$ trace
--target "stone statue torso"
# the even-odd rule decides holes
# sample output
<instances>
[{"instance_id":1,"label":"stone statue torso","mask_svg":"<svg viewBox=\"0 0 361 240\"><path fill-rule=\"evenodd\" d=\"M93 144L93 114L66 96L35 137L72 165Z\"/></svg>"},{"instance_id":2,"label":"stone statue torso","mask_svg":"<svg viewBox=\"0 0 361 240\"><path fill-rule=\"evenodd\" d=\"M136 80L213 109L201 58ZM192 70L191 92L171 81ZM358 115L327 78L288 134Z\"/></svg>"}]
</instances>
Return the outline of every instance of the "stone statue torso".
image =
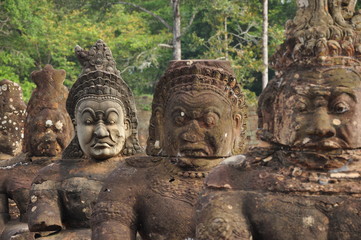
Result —
<instances>
[{"instance_id":1,"label":"stone statue torso","mask_svg":"<svg viewBox=\"0 0 361 240\"><path fill-rule=\"evenodd\" d=\"M271 161L267 164L259 164L249 167L238 167L227 165L222 165L211 174L206 184L208 187L222 189L222 191L216 191L208 190L203 196L200 202L204 211L199 218L200 223L197 227L197 238L202 239L240 239L252 237L258 239L360 239L359 234L361 227L361 219L359 215L361 211L361 189L360 182L361 172L330 172L311 170L302 170L298 167L293 166L277 167ZM211 225L218 231L212 232Z\"/></svg>"},{"instance_id":2,"label":"stone statue torso","mask_svg":"<svg viewBox=\"0 0 361 240\"><path fill-rule=\"evenodd\" d=\"M95 162L90 162L87 160L62 160L49 166L41 171L38 178L34 181L35 189L37 184L47 181L51 182L51 186L59 196L48 196L47 201L53 202L59 200L59 202L54 203L61 208L63 223L66 228L89 228L89 220L92 212L92 208L95 202L104 180L112 170L114 170L120 162L113 159L113 161ZM40 194L43 194L40 189ZM56 216L60 218L62 216Z\"/></svg>"},{"instance_id":3,"label":"stone statue torso","mask_svg":"<svg viewBox=\"0 0 361 240\"><path fill-rule=\"evenodd\" d=\"M198 199L198 195L202 188L205 172L179 172L170 162L170 158L145 157L140 159L135 158L127 159L125 164L115 171L108 179L108 184L105 184L102 191L105 198L102 199L95 214L95 223L104 219L111 220L113 217L126 226L135 227L144 240L177 239L185 239L194 237L195 229L195 205ZM117 213L108 215L106 209L111 210L108 212ZM124 191L125 187L129 191Z\"/></svg>"}]
</instances>

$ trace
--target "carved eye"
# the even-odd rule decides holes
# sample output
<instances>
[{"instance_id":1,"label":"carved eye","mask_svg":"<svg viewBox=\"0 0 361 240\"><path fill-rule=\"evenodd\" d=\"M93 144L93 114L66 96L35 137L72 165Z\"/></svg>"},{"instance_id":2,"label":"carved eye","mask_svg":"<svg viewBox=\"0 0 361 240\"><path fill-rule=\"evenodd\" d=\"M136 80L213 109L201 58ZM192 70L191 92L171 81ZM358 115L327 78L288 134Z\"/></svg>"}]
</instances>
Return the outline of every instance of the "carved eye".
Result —
<instances>
[{"instance_id":1,"label":"carved eye","mask_svg":"<svg viewBox=\"0 0 361 240\"><path fill-rule=\"evenodd\" d=\"M180 125L180 126L184 124L185 120L185 117L183 116L176 116L174 119L174 121L176 125Z\"/></svg>"},{"instance_id":2,"label":"carved eye","mask_svg":"<svg viewBox=\"0 0 361 240\"><path fill-rule=\"evenodd\" d=\"M87 119L83 122L87 125L89 125L93 123L92 119Z\"/></svg>"},{"instance_id":3,"label":"carved eye","mask_svg":"<svg viewBox=\"0 0 361 240\"><path fill-rule=\"evenodd\" d=\"M112 119L108 119L106 122L106 124L111 125L115 124L116 122L116 120Z\"/></svg>"},{"instance_id":4,"label":"carved eye","mask_svg":"<svg viewBox=\"0 0 361 240\"><path fill-rule=\"evenodd\" d=\"M205 122L208 127L212 127L212 126L216 125L217 121L218 121L218 117L217 114L213 113L207 113L205 117Z\"/></svg>"},{"instance_id":5,"label":"carved eye","mask_svg":"<svg viewBox=\"0 0 361 240\"><path fill-rule=\"evenodd\" d=\"M296 111L300 112L301 113L306 112L307 108L307 104L301 101L298 101L294 107L295 107Z\"/></svg>"},{"instance_id":6,"label":"carved eye","mask_svg":"<svg viewBox=\"0 0 361 240\"><path fill-rule=\"evenodd\" d=\"M336 103L333 107L332 111L334 112L332 113L340 114L344 113L350 110L349 105L343 102L340 102Z\"/></svg>"}]
</instances>

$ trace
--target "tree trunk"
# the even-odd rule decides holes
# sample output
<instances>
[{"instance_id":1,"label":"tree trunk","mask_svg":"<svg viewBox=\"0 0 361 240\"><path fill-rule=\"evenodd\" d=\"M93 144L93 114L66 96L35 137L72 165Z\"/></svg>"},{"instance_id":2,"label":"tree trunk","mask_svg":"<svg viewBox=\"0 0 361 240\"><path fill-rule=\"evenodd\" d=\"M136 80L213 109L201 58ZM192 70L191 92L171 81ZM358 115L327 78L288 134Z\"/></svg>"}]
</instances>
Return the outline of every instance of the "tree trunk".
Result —
<instances>
[{"instance_id":1,"label":"tree trunk","mask_svg":"<svg viewBox=\"0 0 361 240\"><path fill-rule=\"evenodd\" d=\"M228 53L229 50L228 45L228 27L227 23L228 19L227 15L224 19L224 28L225 34L224 32L225 36L224 35L225 39L225 60L228 60L228 56L229 58Z\"/></svg>"},{"instance_id":2,"label":"tree trunk","mask_svg":"<svg viewBox=\"0 0 361 240\"><path fill-rule=\"evenodd\" d=\"M263 24L262 43L263 63L262 82L262 89L263 89L267 86L268 82L268 0L263 0Z\"/></svg>"},{"instance_id":3,"label":"tree trunk","mask_svg":"<svg viewBox=\"0 0 361 240\"><path fill-rule=\"evenodd\" d=\"M180 0L172 0L173 16L173 59L176 60L181 60L181 22L180 9L179 4L180 6Z\"/></svg>"}]
</instances>

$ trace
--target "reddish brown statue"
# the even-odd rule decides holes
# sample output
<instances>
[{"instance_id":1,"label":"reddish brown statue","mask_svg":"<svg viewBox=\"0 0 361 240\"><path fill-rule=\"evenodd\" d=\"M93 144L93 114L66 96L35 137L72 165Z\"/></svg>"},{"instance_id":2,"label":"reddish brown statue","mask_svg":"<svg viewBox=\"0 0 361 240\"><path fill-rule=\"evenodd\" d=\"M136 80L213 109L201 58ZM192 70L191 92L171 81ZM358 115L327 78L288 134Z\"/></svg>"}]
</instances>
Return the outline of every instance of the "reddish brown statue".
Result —
<instances>
[{"instance_id":1,"label":"reddish brown statue","mask_svg":"<svg viewBox=\"0 0 361 240\"><path fill-rule=\"evenodd\" d=\"M278 72L276 78L272 80L261 96L259 102L259 124L261 138L269 143L269 147L260 149L228 159L211 173L206 181L206 190L202 195L198 208L197 239L203 240L222 239L321 239L360 239L361 225L361 202L360 198L361 190L361 83L360 34L358 26L361 19L358 13L354 14L355 1L317 0L309 0L301 2L296 18L287 24L287 39L273 59L273 63Z\"/></svg>"},{"instance_id":2,"label":"reddish brown statue","mask_svg":"<svg viewBox=\"0 0 361 240\"><path fill-rule=\"evenodd\" d=\"M92 217L92 239L97 240L117 239L121 240L136 239L136 233L140 234L143 240L176 239L188 239L195 237L195 204L204 179L210 169L218 164L225 157L240 153L244 147L245 115L245 108L244 97L231 69L228 61L197 60L172 61L166 72L157 85L153 101L147 150L148 157L139 158L135 157L126 159L126 163L113 172L107 180L101 192Z\"/></svg>"},{"instance_id":3,"label":"reddish brown statue","mask_svg":"<svg viewBox=\"0 0 361 240\"><path fill-rule=\"evenodd\" d=\"M60 153L69 143L73 134L73 128L70 118L65 109L65 104L68 92L63 83L65 79L65 70L55 70L51 65L47 65L40 71L34 71L31 75L32 80L36 83L37 87L34 91L30 99L27 109L27 115L25 123L24 148L24 153L3 162L0 168L0 181L1 205L2 215L5 222L9 220L9 216L8 199L13 199L20 213L20 221L10 222L8 223L4 232L1 236L1 239L8 239L12 236L27 230L27 207L29 200L29 194L31 183L40 169L44 167L60 157ZM17 118L12 118L8 121L15 121Z\"/></svg>"},{"instance_id":4,"label":"reddish brown statue","mask_svg":"<svg viewBox=\"0 0 361 240\"><path fill-rule=\"evenodd\" d=\"M36 238L47 239L59 239L63 240L90 239L89 221L95 201L103 183L104 178L119 165L125 155L132 155L141 151L137 136L137 123L135 106L132 93L120 76L110 50L102 40L98 40L96 44L87 52L78 46L74 49L83 67L82 72L70 91L67 103L67 109L74 123L76 135L69 146L63 151L63 159L41 170L38 177L33 181L29 209L29 229L35 233Z\"/></svg>"},{"instance_id":5,"label":"reddish brown statue","mask_svg":"<svg viewBox=\"0 0 361 240\"><path fill-rule=\"evenodd\" d=\"M2 80L0 83L0 160L6 160L13 157L21 152L22 147L22 143L24 135L24 122L26 115L26 106L23 100L21 87L16 83L14 83L8 80Z\"/></svg>"}]
</instances>

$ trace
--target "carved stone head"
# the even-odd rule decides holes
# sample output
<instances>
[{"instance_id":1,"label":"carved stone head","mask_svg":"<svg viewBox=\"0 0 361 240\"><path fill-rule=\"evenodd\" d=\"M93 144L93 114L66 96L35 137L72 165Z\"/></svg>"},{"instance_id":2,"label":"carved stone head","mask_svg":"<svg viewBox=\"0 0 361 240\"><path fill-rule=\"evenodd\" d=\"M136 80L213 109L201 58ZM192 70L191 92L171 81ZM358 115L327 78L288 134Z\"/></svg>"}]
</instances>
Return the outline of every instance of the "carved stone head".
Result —
<instances>
[{"instance_id":1,"label":"carved stone head","mask_svg":"<svg viewBox=\"0 0 361 240\"><path fill-rule=\"evenodd\" d=\"M32 72L31 77L37 86L33 92L28 104L27 111L28 114L25 123L24 146L23 151L29 153L30 156L48 156L50 157L59 155L70 142L74 134L73 126L70 118L66 110L65 104L68 96L68 90L63 84L66 74L65 70L56 70L50 65L46 65L42 70Z\"/></svg>"},{"instance_id":2,"label":"carved stone head","mask_svg":"<svg viewBox=\"0 0 361 240\"><path fill-rule=\"evenodd\" d=\"M76 45L75 51L78 58L83 67L82 72L70 91L69 97L67 101L67 109L72 119L75 126L76 134L71 144L66 150L63 155L64 158L79 158L84 157L91 158L95 160L104 160L112 157L124 155L131 155L141 151L138 140L137 131L137 122L135 105L132 93L127 85L120 76L119 72L116 68L115 63L110 50L102 40L98 40L94 46L87 51Z\"/></svg>"},{"instance_id":3,"label":"carved stone head","mask_svg":"<svg viewBox=\"0 0 361 240\"><path fill-rule=\"evenodd\" d=\"M14 156L21 152L24 135L24 122L26 115L26 105L23 100L22 95L22 90L20 86L16 83L12 82L8 80L2 80L0 83L0 152L7 155Z\"/></svg>"},{"instance_id":4,"label":"carved stone head","mask_svg":"<svg viewBox=\"0 0 361 240\"><path fill-rule=\"evenodd\" d=\"M355 1L346 1L342 4L336 4L336 1L326 1L306 0L304 5L300 5L296 17L286 24L286 40L272 59L272 65L277 70L276 76L269 84L260 97L258 110L260 134L261 138L269 142L297 149L316 151L342 149L355 149L361 147L361 103L361 66L360 51L361 42L358 36L358 25L361 19L358 13L354 14Z\"/></svg>"},{"instance_id":5,"label":"carved stone head","mask_svg":"<svg viewBox=\"0 0 361 240\"><path fill-rule=\"evenodd\" d=\"M243 94L228 61L204 60L186 60L184 61L171 61L165 73L157 84L153 101L147 150L147 154L152 155L199 158L216 157L224 157L241 152L244 147L246 108Z\"/></svg>"},{"instance_id":6,"label":"carved stone head","mask_svg":"<svg viewBox=\"0 0 361 240\"><path fill-rule=\"evenodd\" d=\"M264 121L263 128L273 125L269 129L273 137L272 141L286 146L318 150L344 149L357 148L361 147L361 123L360 119L361 115L361 74L353 69L337 67L335 68L314 68L301 70L289 71L283 77L283 81L279 83L278 91L272 93L267 96L273 98L273 108L268 103L263 103L263 116L273 112L273 116ZM272 108L271 112L267 109Z\"/></svg>"}]
</instances>

